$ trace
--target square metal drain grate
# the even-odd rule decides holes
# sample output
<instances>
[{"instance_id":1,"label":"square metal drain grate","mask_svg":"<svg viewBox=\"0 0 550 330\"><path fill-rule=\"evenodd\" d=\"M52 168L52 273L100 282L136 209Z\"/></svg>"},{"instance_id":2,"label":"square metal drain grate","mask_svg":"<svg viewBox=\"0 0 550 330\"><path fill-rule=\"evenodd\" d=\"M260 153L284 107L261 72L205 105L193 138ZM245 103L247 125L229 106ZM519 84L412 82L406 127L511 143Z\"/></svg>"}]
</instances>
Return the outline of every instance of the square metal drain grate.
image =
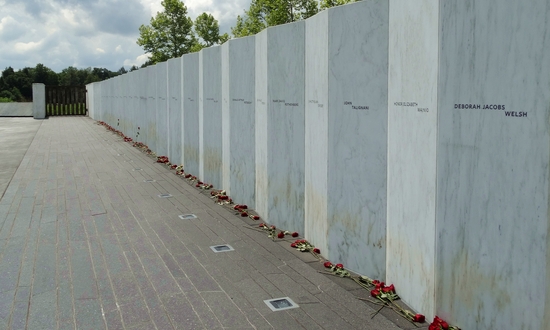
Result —
<instances>
[{"instance_id":1,"label":"square metal drain grate","mask_svg":"<svg viewBox=\"0 0 550 330\"><path fill-rule=\"evenodd\" d=\"M173 196L170 194L161 194L159 195L158 196L158 197L163 198L169 198Z\"/></svg>"},{"instance_id":2,"label":"square metal drain grate","mask_svg":"<svg viewBox=\"0 0 550 330\"><path fill-rule=\"evenodd\" d=\"M282 298L278 298L266 300L264 300L264 303L273 311L278 311L290 309L297 308L300 306L298 305L288 297L284 297Z\"/></svg>"},{"instance_id":3,"label":"square metal drain grate","mask_svg":"<svg viewBox=\"0 0 550 330\"><path fill-rule=\"evenodd\" d=\"M143 180L143 182L150 183L155 182L157 181L153 179L149 179L147 180Z\"/></svg>"},{"instance_id":4,"label":"square metal drain grate","mask_svg":"<svg viewBox=\"0 0 550 330\"><path fill-rule=\"evenodd\" d=\"M179 215L178 217L183 220L190 219L197 219L197 216L193 214L186 214L182 215Z\"/></svg>"},{"instance_id":5,"label":"square metal drain grate","mask_svg":"<svg viewBox=\"0 0 550 330\"><path fill-rule=\"evenodd\" d=\"M210 246L213 252L217 253L224 252L234 251L234 248L229 245L223 244L224 245L220 245Z\"/></svg>"}]
</instances>

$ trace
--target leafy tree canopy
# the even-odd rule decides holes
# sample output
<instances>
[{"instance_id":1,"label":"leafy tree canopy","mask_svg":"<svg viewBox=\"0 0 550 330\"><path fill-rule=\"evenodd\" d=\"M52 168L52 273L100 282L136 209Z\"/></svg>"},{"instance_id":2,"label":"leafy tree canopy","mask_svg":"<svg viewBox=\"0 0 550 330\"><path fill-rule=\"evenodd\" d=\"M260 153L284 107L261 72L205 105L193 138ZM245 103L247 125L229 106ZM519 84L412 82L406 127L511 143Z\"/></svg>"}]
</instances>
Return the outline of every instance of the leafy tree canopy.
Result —
<instances>
[{"instance_id":1,"label":"leafy tree canopy","mask_svg":"<svg viewBox=\"0 0 550 330\"><path fill-rule=\"evenodd\" d=\"M163 0L161 3L164 8L164 12L158 12L157 15L150 20L150 25L141 25L139 29L140 35L136 43L143 48L145 52L151 54L151 61L154 63L165 61L171 58L179 57L189 52L193 46L197 41L192 29L193 21L187 15L187 9L182 1L176 0Z\"/></svg>"},{"instance_id":2,"label":"leafy tree canopy","mask_svg":"<svg viewBox=\"0 0 550 330\"><path fill-rule=\"evenodd\" d=\"M55 86L60 85L84 85L93 82L104 80L115 76L122 73L126 69L122 68L117 72L113 72L103 68L96 68L78 69L72 66L62 70L60 73L56 73L52 70L39 62L35 68L26 67L16 72L11 66L2 71L0 78L0 102L19 102L32 101L32 83L42 83Z\"/></svg>"},{"instance_id":3,"label":"leafy tree canopy","mask_svg":"<svg viewBox=\"0 0 550 330\"><path fill-rule=\"evenodd\" d=\"M244 15L237 17L236 25L230 29L232 33L235 37L242 37L256 34L267 27L272 26L289 23L308 18L316 14L321 10L360 0L321 0L319 5L318 0L252 0L249 9L245 11Z\"/></svg>"}]
</instances>

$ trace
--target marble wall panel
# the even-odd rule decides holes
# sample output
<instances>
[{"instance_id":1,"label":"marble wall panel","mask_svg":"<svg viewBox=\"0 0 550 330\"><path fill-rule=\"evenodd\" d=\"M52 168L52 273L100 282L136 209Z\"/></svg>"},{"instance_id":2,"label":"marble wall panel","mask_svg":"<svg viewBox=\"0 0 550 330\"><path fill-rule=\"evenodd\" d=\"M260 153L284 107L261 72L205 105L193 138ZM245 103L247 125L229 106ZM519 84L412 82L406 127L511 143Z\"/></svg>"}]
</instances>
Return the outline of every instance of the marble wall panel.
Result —
<instances>
[{"instance_id":1,"label":"marble wall panel","mask_svg":"<svg viewBox=\"0 0 550 330\"><path fill-rule=\"evenodd\" d=\"M199 165L199 175L201 180L212 185L217 188L221 187L222 183L222 114L221 110L222 106L221 83L221 46L214 46L200 50L199 57L199 153L200 158Z\"/></svg>"},{"instance_id":2,"label":"marble wall panel","mask_svg":"<svg viewBox=\"0 0 550 330\"><path fill-rule=\"evenodd\" d=\"M225 190L231 197L230 172L230 135L231 131L230 114L229 91L231 83L230 78L230 67L232 64L229 57L229 43L227 42L220 46L221 48L221 91L222 131L222 184L219 188Z\"/></svg>"},{"instance_id":3,"label":"marble wall panel","mask_svg":"<svg viewBox=\"0 0 550 330\"><path fill-rule=\"evenodd\" d=\"M304 232L304 124L305 34L305 21L278 26L267 29L267 95L266 99L267 111L267 200L268 212L263 215L268 222L286 230Z\"/></svg>"},{"instance_id":4,"label":"marble wall panel","mask_svg":"<svg viewBox=\"0 0 550 330\"><path fill-rule=\"evenodd\" d=\"M304 207L305 219L305 237L323 252L328 257L329 248L328 243L328 148L329 129L328 124L329 105L328 82L329 59L328 43L329 11L325 10L306 21L305 34L305 139L305 156L304 160L305 168L304 176L305 180L305 203ZM337 263L341 261L330 259Z\"/></svg>"},{"instance_id":5,"label":"marble wall panel","mask_svg":"<svg viewBox=\"0 0 550 330\"><path fill-rule=\"evenodd\" d=\"M146 143L147 141L147 99L148 101L147 92L147 76L148 74L146 68L143 68L133 72L135 72L137 85L136 90L137 96L139 97L138 102L138 112L139 114L136 121L137 128L136 131L136 141Z\"/></svg>"},{"instance_id":6,"label":"marble wall panel","mask_svg":"<svg viewBox=\"0 0 550 330\"><path fill-rule=\"evenodd\" d=\"M93 119L96 117L95 110L94 82L89 84L86 84L86 103L88 111L88 116Z\"/></svg>"},{"instance_id":7,"label":"marble wall panel","mask_svg":"<svg viewBox=\"0 0 550 330\"><path fill-rule=\"evenodd\" d=\"M550 7L545 0L530 1L528 5L513 1L503 1L491 4L472 0L441 2L440 6L438 107L436 199L436 314L446 318L466 329L546 329L550 320L549 243L549 201L550 134L548 120L550 112Z\"/></svg>"},{"instance_id":8,"label":"marble wall panel","mask_svg":"<svg viewBox=\"0 0 550 330\"><path fill-rule=\"evenodd\" d=\"M267 75L268 69L268 56L267 52L268 36L268 30L266 29L255 35L255 126L255 174L256 178L255 185L255 209L262 217L266 217L268 213L268 200L269 196L268 189L268 128L267 114L268 104L268 79Z\"/></svg>"},{"instance_id":9,"label":"marble wall panel","mask_svg":"<svg viewBox=\"0 0 550 330\"><path fill-rule=\"evenodd\" d=\"M130 131L130 137L135 141L137 134L138 120L139 114L139 97L138 88L140 83L137 79L137 71L133 71L128 73L129 87L129 96L131 104L132 114L131 113L132 121L132 125Z\"/></svg>"},{"instance_id":10,"label":"marble wall panel","mask_svg":"<svg viewBox=\"0 0 550 330\"><path fill-rule=\"evenodd\" d=\"M389 27L388 140L387 225L387 256L386 281L398 286L401 298L413 308L432 317L435 309L435 216L437 113L437 84L439 0L421 0L415 1L393 0L390 4Z\"/></svg>"},{"instance_id":11,"label":"marble wall panel","mask_svg":"<svg viewBox=\"0 0 550 330\"><path fill-rule=\"evenodd\" d=\"M184 168L185 172L197 176L199 175L199 75L199 53L186 54L182 58L183 107L183 152Z\"/></svg>"},{"instance_id":12,"label":"marble wall panel","mask_svg":"<svg viewBox=\"0 0 550 330\"><path fill-rule=\"evenodd\" d=\"M158 65L150 66L146 68L147 73L147 87L146 91L147 99L147 119L146 123L147 137L147 144L152 151L158 154L157 139L157 95L157 79Z\"/></svg>"},{"instance_id":13,"label":"marble wall panel","mask_svg":"<svg viewBox=\"0 0 550 330\"><path fill-rule=\"evenodd\" d=\"M254 68L255 58L255 41L253 36L231 40L222 46L222 79L224 83L222 87L223 95L222 113L223 137L223 187L236 203L247 205L251 208L255 207L255 113L255 72Z\"/></svg>"},{"instance_id":14,"label":"marble wall panel","mask_svg":"<svg viewBox=\"0 0 550 330\"><path fill-rule=\"evenodd\" d=\"M157 71L156 80L157 97L156 100L156 138L157 140L155 152L159 155L168 155L168 140L169 136L168 123L169 118L168 113L168 102L167 98L168 92L167 88L168 86L168 81L167 62L162 62L155 65Z\"/></svg>"},{"instance_id":15,"label":"marble wall panel","mask_svg":"<svg viewBox=\"0 0 550 330\"><path fill-rule=\"evenodd\" d=\"M181 80L182 74L182 62L181 58L177 58L168 60L168 104L169 122L168 126L169 130L168 147L168 157L173 164L183 164L182 153L182 100L181 96L182 92L182 84Z\"/></svg>"},{"instance_id":16,"label":"marble wall panel","mask_svg":"<svg viewBox=\"0 0 550 330\"><path fill-rule=\"evenodd\" d=\"M388 0L377 0L352 4L327 10L307 22L308 28L306 52L307 64L306 97L307 121L306 155L311 154L306 171L308 178L306 200L309 209L307 238L316 243L318 237L330 260L344 263L348 269L376 278L383 278L385 274L386 200L387 112Z\"/></svg>"}]
</instances>

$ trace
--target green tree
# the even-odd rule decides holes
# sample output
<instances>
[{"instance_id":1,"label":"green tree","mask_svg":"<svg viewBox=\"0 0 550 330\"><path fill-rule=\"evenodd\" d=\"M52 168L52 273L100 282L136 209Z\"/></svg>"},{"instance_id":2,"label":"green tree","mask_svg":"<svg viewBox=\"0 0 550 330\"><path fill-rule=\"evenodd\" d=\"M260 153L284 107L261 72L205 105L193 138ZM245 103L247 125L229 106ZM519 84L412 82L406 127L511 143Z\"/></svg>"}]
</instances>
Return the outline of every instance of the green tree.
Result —
<instances>
[{"instance_id":1,"label":"green tree","mask_svg":"<svg viewBox=\"0 0 550 330\"><path fill-rule=\"evenodd\" d=\"M308 18L314 15L318 12L318 2L315 0L252 0L250 7L245 12L244 16L238 16L235 27L231 28L232 34L236 37L241 37L255 34L269 26L273 26L282 24L289 23Z\"/></svg>"},{"instance_id":2,"label":"green tree","mask_svg":"<svg viewBox=\"0 0 550 330\"><path fill-rule=\"evenodd\" d=\"M321 10L327 9L333 7L343 5L348 3L360 1L361 0L321 0L320 7Z\"/></svg>"},{"instance_id":3,"label":"green tree","mask_svg":"<svg viewBox=\"0 0 550 330\"><path fill-rule=\"evenodd\" d=\"M34 69L34 83L42 83L46 85L58 85L58 75L52 70L44 65L40 63L39 62Z\"/></svg>"},{"instance_id":4,"label":"green tree","mask_svg":"<svg viewBox=\"0 0 550 330\"><path fill-rule=\"evenodd\" d=\"M203 40L206 47L209 47L219 42L219 25L217 20L210 14L203 13L197 17L195 21L195 31L198 36Z\"/></svg>"},{"instance_id":5,"label":"green tree","mask_svg":"<svg viewBox=\"0 0 550 330\"><path fill-rule=\"evenodd\" d=\"M141 25L139 29L140 35L136 43L143 48L145 52L151 54L150 60L153 64L158 62L165 61L171 58L179 57L189 52L192 46L197 42L192 30L193 22L187 15L187 9L182 1L176 0L163 0L161 3L164 8L164 12L158 12L156 16L150 20L150 25Z\"/></svg>"}]
</instances>

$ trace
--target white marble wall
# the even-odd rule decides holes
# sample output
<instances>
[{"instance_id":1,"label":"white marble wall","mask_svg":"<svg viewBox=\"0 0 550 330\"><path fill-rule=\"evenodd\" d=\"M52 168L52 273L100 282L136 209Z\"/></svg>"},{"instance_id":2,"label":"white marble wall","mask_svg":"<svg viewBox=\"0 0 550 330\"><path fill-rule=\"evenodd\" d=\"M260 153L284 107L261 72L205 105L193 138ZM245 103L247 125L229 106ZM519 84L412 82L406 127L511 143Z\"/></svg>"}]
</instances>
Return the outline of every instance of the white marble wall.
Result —
<instances>
[{"instance_id":1,"label":"white marble wall","mask_svg":"<svg viewBox=\"0 0 550 330\"><path fill-rule=\"evenodd\" d=\"M182 56L182 72L183 94L183 149L184 169L186 173L199 176L199 75L199 53L193 53Z\"/></svg>"},{"instance_id":2,"label":"white marble wall","mask_svg":"<svg viewBox=\"0 0 550 330\"><path fill-rule=\"evenodd\" d=\"M182 80L182 62L181 58L176 58L168 60L168 92L169 122L168 126L169 130L168 145L168 157L173 164L183 164L182 151L182 118L183 114L182 109Z\"/></svg>"},{"instance_id":3,"label":"white marble wall","mask_svg":"<svg viewBox=\"0 0 550 330\"><path fill-rule=\"evenodd\" d=\"M168 137L169 133L168 126L168 112L167 89L168 81L167 66L167 62L162 62L155 65L156 73L156 88L157 92L156 105L156 147L155 151L157 155L162 155L166 156L168 153Z\"/></svg>"},{"instance_id":4,"label":"white marble wall","mask_svg":"<svg viewBox=\"0 0 550 330\"><path fill-rule=\"evenodd\" d=\"M255 35L255 136L255 175L256 179L255 184L255 210L264 217L268 214L268 175L267 171L268 165L268 130L267 128L268 122L267 118L268 82L267 74L268 70L268 53L267 55L268 30L266 29Z\"/></svg>"},{"instance_id":5,"label":"white marble wall","mask_svg":"<svg viewBox=\"0 0 550 330\"><path fill-rule=\"evenodd\" d=\"M244 38L234 39L222 45L222 93L223 97L222 110L223 142L223 187L236 203L245 204L252 208L255 204L255 121L255 41L253 36Z\"/></svg>"},{"instance_id":6,"label":"white marble wall","mask_svg":"<svg viewBox=\"0 0 550 330\"><path fill-rule=\"evenodd\" d=\"M266 193L266 196L257 195L257 199L266 198L267 212L262 214L268 222L288 230L304 232L304 90L305 40L305 21L268 28L265 36L258 38L256 42L266 45L267 51L259 53L256 47L256 67L257 71L265 70L267 81L267 90L256 91L256 99L266 103L265 114L262 108L256 117L257 133L257 143L262 143L255 149L265 149L266 155L260 155L260 164L256 164L257 174L257 180L266 180L257 183L257 194ZM258 186L263 186L264 190L260 192ZM267 67L260 70L261 64ZM267 120L267 129L263 131Z\"/></svg>"},{"instance_id":7,"label":"white marble wall","mask_svg":"<svg viewBox=\"0 0 550 330\"><path fill-rule=\"evenodd\" d=\"M146 68L143 68L135 71L137 84L137 94L139 98L138 103L139 103L138 112L139 114L136 121L137 128L136 129L136 136L135 140L139 142L146 143L147 141L147 104L148 100L147 93L147 78L148 73Z\"/></svg>"},{"instance_id":8,"label":"white marble wall","mask_svg":"<svg viewBox=\"0 0 550 330\"><path fill-rule=\"evenodd\" d=\"M146 124L147 136L147 144L152 151L156 152L158 151L157 142L157 98L157 79L158 65L155 65L144 68L147 73L147 85L146 89L147 103L147 120Z\"/></svg>"},{"instance_id":9,"label":"white marble wall","mask_svg":"<svg viewBox=\"0 0 550 330\"><path fill-rule=\"evenodd\" d=\"M46 104L45 85L41 83L32 83L33 101L33 119L44 119L46 116Z\"/></svg>"},{"instance_id":10,"label":"white marble wall","mask_svg":"<svg viewBox=\"0 0 550 330\"><path fill-rule=\"evenodd\" d=\"M221 63L221 46L214 46L200 51L199 56L199 160L199 175L201 180L212 185L217 188L221 187L222 183L222 118Z\"/></svg>"},{"instance_id":11,"label":"white marble wall","mask_svg":"<svg viewBox=\"0 0 550 330\"><path fill-rule=\"evenodd\" d=\"M550 132L548 122L550 110L550 7L547 0L534 0L527 4L509 0L492 3L471 0L440 3L439 50L440 59L438 94L436 201L436 312L468 329L548 329L550 320L549 206ZM479 105L481 109L461 109L461 104Z\"/></svg>"},{"instance_id":12,"label":"white marble wall","mask_svg":"<svg viewBox=\"0 0 550 330\"><path fill-rule=\"evenodd\" d=\"M360 2L324 11L306 22L306 153L306 236L317 246L321 246L329 259L344 263L347 268L375 278L385 278L386 234L386 184L387 98L388 18L388 0L377 0Z\"/></svg>"},{"instance_id":13,"label":"white marble wall","mask_svg":"<svg viewBox=\"0 0 550 330\"><path fill-rule=\"evenodd\" d=\"M390 4L389 27L388 151L387 214L387 281L395 284L403 300L416 310L427 314L428 319L433 317L435 309L435 215L437 112L438 35L439 7L439 0L393 0Z\"/></svg>"}]
</instances>

